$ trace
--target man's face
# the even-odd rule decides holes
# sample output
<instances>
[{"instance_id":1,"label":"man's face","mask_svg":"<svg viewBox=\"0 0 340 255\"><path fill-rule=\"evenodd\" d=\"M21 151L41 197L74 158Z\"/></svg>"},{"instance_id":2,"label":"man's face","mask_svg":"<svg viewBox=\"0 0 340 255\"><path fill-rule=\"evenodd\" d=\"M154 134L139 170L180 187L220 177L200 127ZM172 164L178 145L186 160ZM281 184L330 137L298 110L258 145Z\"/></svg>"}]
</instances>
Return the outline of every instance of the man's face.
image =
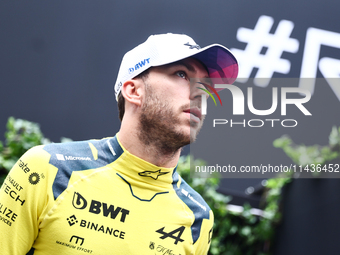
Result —
<instances>
[{"instance_id":1,"label":"man's face","mask_svg":"<svg viewBox=\"0 0 340 255\"><path fill-rule=\"evenodd\" d=\"M140 120L141 129L140 132L140 138L147 144L152 143L156 143L158 147L171 151L176 150L194 141L203 123L203 118L200 111L202 90L196 88L204 86L197 83L190 83L190 78L194 78L198 81L208 78L208 73L202 64L197 60L193 58L187 58L187 59L168 65L152 68L144 81L145 89L145 95L143 99Z\"/></svg>"}]
</instances>

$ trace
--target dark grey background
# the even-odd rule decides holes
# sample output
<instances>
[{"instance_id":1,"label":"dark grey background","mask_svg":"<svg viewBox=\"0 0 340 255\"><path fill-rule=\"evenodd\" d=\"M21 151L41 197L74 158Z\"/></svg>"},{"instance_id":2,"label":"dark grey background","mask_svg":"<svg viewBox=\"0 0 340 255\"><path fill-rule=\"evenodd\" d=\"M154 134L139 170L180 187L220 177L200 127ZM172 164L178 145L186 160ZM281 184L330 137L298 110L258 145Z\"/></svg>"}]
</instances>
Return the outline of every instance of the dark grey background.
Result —
<instances>
[{"instance_id":1,"label":"dark grey background","mask_svg":"<svg viewBox=\"0 0 340 255\"><path fill-rule=\"evenodd\" d=\"M203 1L194 0L154 1L72 0L44 1L0 0L0 110L0 137L2 141L8 116L12 116L40 123L44 135L57 143L62 136L78 140L111 136L118 131L120 123L117 116L117 109L112 88L116 78L121 59L125 52L145 40L150 34L171 32L188 34L194 38L196 42L202 46L218 42L230 48L244 49L245 43L239 42L236 37L237 31L240 27L253 28L261 14L273 17L275 22L271 32L275 32L278 22L284 19L294 22L294 29L290 37L298 39L300 45L297 54L283 52L282 57L291 61L291 70L287 75L275 73L274 78L299 78L307 28L312 27L340 33L338 12L340 4L334 1L303 0L273 1L264 0L252 1L227 1L223 0ZM340 246L335 236L339 236L340 222L337 216L340 212L338 188L340 183L336 180L302 180L294 182L286 191L284 220L280 230L275 254L338 254ZM307 107L317 118L310 122L308 118L302 118L296 131L290 134L296 143L327 145L330 131L333 125L340 126L339 109L339 102L327 84L326 86L317 86L315 96ZM240 162L258 161L262 158L283 162L290 162L283 152L272 147L272 141L288 132L284 129L267 130L264 135L263 130L233 129L228 128L225 133L229 144L224 157ZM222 179L221 190L238 198L244 198L244 190L247 186L256 184L253 179L246 182L236 179ZM324 46L320 50L320 58L325 56L340 59L340 49ZM202 130L201 140L207 139ZM319 70L318 76L323 77ZM254 68L253 75L257 74Z\"/></svg>"}]
</instances>

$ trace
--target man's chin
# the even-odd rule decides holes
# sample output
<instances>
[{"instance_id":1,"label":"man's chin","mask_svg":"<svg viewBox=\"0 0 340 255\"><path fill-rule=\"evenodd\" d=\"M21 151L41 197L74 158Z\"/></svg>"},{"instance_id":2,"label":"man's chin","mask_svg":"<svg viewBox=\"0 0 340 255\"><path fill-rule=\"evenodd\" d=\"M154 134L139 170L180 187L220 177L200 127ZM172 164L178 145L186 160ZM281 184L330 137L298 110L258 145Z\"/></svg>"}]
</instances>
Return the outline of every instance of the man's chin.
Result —
<instances>
[{"instance_id":1,"label":"man's chin","mask_svg":"<svg viewBox=\"0 0 340 255\"><path fill-rule=\"evenodd\" d=\"M192 143L196 141L198 134L200 131L203 123L201 123L191 122L190 125L190 143Z\"/></svg>"},{"instance_id":2,"label":"man's chin","mask_svg":"<svg viewBox=\"0 0 340 255\"><path fill-rule=\"evenodd\" d=\"M190 131L190 142L188 143L192 143L196 141L198 133L199 130L196 130L196 128L191 128Z\"/></svg>"}]
</instances>

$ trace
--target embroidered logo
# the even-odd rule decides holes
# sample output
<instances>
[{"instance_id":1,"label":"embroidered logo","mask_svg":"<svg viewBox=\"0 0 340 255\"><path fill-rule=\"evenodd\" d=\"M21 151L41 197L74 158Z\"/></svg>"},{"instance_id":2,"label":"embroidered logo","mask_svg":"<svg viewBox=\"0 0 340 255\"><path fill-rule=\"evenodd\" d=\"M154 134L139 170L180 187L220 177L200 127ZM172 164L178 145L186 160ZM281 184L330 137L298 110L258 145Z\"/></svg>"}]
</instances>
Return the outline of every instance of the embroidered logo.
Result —
<instances>
[{"instance_id":1,"label":"embroidered logo","mask_svg":"<svg viewBox=\"0 0 340 255\"><path fill-rule=\"evenodd\" d=\"M160 169L156 171L146 171L138 173L140 176L145 177L149 177L155 180L157 180L159 176L164 175L170 172L161 172L161 169Z\"/></svg>"},{"instance_id":2,"label":"embroidered logo","mask_svg":"<svg viewBox=\"0 0 340 255\"><path fill-rule=\"evenodd\" d=\"M189 46L189 49L194 49L195 48L199 50L200 49L202 48L197 44L195 45L191 45L189 42L183 45L188 46Z\"/></svg>"}]
</instances>

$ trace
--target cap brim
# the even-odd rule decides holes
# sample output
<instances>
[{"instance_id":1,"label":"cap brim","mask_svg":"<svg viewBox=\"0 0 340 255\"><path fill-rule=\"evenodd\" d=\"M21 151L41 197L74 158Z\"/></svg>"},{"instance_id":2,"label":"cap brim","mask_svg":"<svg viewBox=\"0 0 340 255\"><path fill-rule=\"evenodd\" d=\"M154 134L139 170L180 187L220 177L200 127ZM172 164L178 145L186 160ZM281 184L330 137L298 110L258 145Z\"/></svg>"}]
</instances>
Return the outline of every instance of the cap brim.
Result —
<instances>
[{"instance_id":1,"label":"cap brim","mask_svg":"<svg viewBox=\"0 0 340 255\"><path fill-rule=\"evenodd\" d=\"M202 62L207 68L209 73L209 77L214 80L213 84L233 84L237 77L238 73L238 63L236 59L232 53L228 49L221 45L217 44L215 44L202 48L199 53L198 53L193 56ZM222 89L217 89L218 91Z\"/></svg>"}]
</instances>

